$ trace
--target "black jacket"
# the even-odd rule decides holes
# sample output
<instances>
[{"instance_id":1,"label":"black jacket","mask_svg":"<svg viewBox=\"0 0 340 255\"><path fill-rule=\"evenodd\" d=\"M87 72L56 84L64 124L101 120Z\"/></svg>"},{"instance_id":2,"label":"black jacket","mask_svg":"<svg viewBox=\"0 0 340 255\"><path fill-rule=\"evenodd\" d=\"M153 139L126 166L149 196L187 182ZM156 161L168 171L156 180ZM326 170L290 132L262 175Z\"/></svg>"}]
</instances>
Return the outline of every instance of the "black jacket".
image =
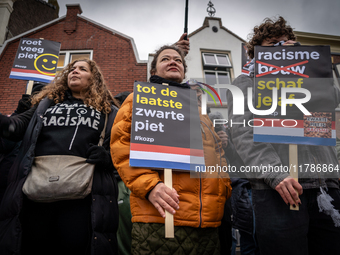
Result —
<instances>
[{"instance_id":1,"label":"black jacket","mask_svg":"<svg viewBox=\"0 0 340 255\"><path fill-rule=\"evenodd\" d=\"M242 231L252 234L253 232L253 211L251 202L249 197L248 190L250 188L250 184L248 180L240 178L231 178L232 184L232 191L231 202L233 217L233 227Z\"/></svg>"},{"instance_id":2,"label":"black jacket","mask_svg":"<svg viewBox=\"0 0 340 255\"><path fill-rule=\"evenodd\" d=\"M0 207L0 254L20 254L21 238L22 232L20 218L19 218L23 203L23 196L22 187L31 168L34 157L35 146L42 127L42 117L47 108L54 103L46 98L40 102L39 106L32 108L24 113L11 118L10 122L4 119L0 120L2 128L14 123L21 126L17 129L23 128L27 129L24 137L14 137L18 140L22 139L22 145L17 158L14 163L10 171L9 181L7 189ZM117 254L117 244L116 233L118 226L118 206L117 202L118 190L116 182L112 171L105 171L105 169L100 169L96 166L94 173L94 177L92 191L91 220L92 226L92 232L91 255L97 254L101 255L108 254ZM118 109L112 106L107 125L105 138L103 146L109 150L111 127Z\"/></svg>"}]
</instances>

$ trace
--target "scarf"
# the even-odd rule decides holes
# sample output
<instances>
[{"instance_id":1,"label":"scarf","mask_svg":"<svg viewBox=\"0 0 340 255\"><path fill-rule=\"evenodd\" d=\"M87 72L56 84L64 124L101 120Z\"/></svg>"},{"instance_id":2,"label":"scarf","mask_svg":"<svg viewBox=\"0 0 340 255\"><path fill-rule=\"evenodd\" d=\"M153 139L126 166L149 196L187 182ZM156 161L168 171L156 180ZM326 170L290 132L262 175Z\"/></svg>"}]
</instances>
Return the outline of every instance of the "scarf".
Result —
<instances>
[{"instance_id":1,"label":"scarf","mask_svg":"<svg viewBox=\"0 0 340 255\"><path fill-rule=\"evenodd\" d=\"M190 86L188 84L184 83L181 84L170 80L168 80L164 78L157 76L158 75L154 75L150 77L150 82L152 83L156 83L160 84L165 83L169 84L169 86L174 86L184 88L190 88Z\"/></svg>"},{"instance_id":2,"label":"scarf","mask_svg":"<svg viewBox=\"0 0 340 255\"><path fill-rule=\"evenodd\" d=\"M249 76L253 76L255 67L255 58L253 58L249 64L247 66L243 67L245 70L249 72L250 73L244 73ZM272 46L282 46L285 42L286 41L281 41L277 43ZM294 46L298 46L302 45L298 42L294 43Z\"/></svg>"}]
</instances>

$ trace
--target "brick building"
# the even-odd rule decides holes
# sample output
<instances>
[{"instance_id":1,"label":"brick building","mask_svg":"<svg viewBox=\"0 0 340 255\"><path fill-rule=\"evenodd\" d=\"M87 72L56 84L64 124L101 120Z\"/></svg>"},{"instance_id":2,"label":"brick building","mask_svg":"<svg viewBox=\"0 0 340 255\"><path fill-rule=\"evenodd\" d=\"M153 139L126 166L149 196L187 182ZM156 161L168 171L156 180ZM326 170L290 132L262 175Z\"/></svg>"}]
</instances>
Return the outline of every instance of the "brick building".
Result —
<instances>
[{"instance_id":1,"label":"brick building","mask_svg":"<svg viewBox=\"0 0 340 255\"><path fill-rule=\"evenodd\" d=\"M17 49L19 44L20 38L43 38L48 40L60 42L61 48L58 65L59 70L73 60L82 57L87 57L97 62L103 72L107 85L114 96L120 92L133 90L133 84L135 80L146 81L147 77L147 61L143 61L139 60L137 50L133 39L132 38L110 28L104 26L81 15L82 11L79 4L67 5L67 12L66 16L61 17L10 39L5 42L0 53L0 112L3 114L10 114L16 109L17 103L23 93L25 93L27 81L23 80L17 80L8 78L11 70Z\"/></svg>"},{"instance_id":2,"label":"brick building","mask_svg":"<svg viewBox=\"0 0 340 255\"><path fill-rule=\"evenodd\" d=\"M59 7L57 1L54 1L55 6L51 4L42 0L16 0L13 4L13 11L11 14L8 24L8 28L5 40L7 40L11 38L27 31L33 28L37 27L57 18L58 18Z\"/></svg>"}]
</instances>

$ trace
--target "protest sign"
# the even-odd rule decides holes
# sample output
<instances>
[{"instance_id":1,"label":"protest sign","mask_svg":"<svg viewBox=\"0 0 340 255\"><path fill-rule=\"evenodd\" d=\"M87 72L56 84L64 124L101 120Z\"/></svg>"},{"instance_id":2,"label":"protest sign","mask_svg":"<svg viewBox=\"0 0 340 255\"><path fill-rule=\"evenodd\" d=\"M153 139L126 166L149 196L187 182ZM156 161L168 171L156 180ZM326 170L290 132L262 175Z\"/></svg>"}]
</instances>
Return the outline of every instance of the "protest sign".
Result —
<instances>
[{"instance_id":1,"label":"protest sign","mask_svg":"<svg viewBox=\"0 0 340 255\"><path fill-rule=\"evenodd\" d=\"M249 75L249 71L248 66L251 61L251 60L247 53L247 48L245 43L242 43L241 46L241 54L242 74L244 74Z\"/></svg>"},{"instance_id":2,"label":"protest sign","mask_svg":"<svg viewBox=\"0 0 340 255\"><path fill-rule=\"evenodd\" d=\"M334 101L335 91L333 85L330 48L327 46L287 46L267 47L255 46L255 80L254 87L255 99L252 112L254 113L254 117L252 125L254 126L254 142L260 142L317 145L334 146L336 141L335 130L335 108ZM264 114L264 111L270 109L271 115ZM274 92L276 87L277 93Z\"/></svg>"},{"instance_id":3,"label":"protest sign","mask_svg":"<svg viewBox=\"0 0 340 255\"><path fill-rule=\"evenodd\" d=\"M54 79L56 73L60 47L61 43L57 42L41 39L23 38L20 41L19 45L11 72L9 78L25 80L31 80L49 83L50 81Z\"/></svg>"},{"instance_id":4,"label":"protest sign","mask_svg":"<svg viewBox=\"0 0 340 255\"><path fill-rule=\"evenodd\" d=\"M204 160L202 140L200 126L200 120L198 110L196 93L194 90L171 86L166 86L158 84L142 82L135 82L134 88L133 114L132 119L130 157L130 166L137 167L143 167L161 169L166 168L170 168L174 170L195 170L195 166L204 166Z\"/></svg>"}]
</instances>

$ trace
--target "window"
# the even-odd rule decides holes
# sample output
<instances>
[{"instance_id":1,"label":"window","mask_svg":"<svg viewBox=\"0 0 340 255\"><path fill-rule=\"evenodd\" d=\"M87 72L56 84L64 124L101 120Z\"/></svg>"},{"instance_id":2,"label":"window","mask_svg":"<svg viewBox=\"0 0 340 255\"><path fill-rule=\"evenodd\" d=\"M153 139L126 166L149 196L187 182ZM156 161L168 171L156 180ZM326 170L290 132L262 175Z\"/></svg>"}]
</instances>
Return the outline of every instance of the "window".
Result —
<instances>
[{"instance_id":1,"label":"window","mask_svg":"<svg viewBox=\"0 0 340 255\"><path fill-rule=\"evenodd\" d=\"M202 53L202 58L205 83L214 87L221 99L223 105L226 105L227 102L226 93L227 90L224 85L231 83L231 75L232 65L228 53ZM208 105L215 105L212 97L207 96ZM219 106L219 101L216 95L211 91L210 91L212 95ZM210 89L206 88L208 91Z\"/></svg>"},{"instance_id":2,"label":"window","mask_svg":"<svg viewBox=\"0 0 340 255\"><path fill-rule=\"evenodd\" d=\"M230 84L230 76L229 72L208 71L207 71L205 71L205 79L207 84L215 85L222 84Z\"/></svg>"},{"instance_id":3,"label":"window","mask_svg":"<svg viewBox=\"0 0 340 255\"><path fill-rule=\"evenodd\" d=\"M87 58L92 60L93 55L93 51L91 50L83 51L85 50L76 50L72 51L60 51L59 58L57 66L57 72L59 72L68 64L77 59L80 59Z\"/></svg>"},{"instance_id":4,"label":"window","mask_svg":"<svg viewBox=\"0 0 340 255\"><path fill-rule=\"evenodd\" d=\"M231 67L231 63L228 54L217 54L203 53L203 58L204 64L205 66L209 65L216 66Z\"/></svg>"},{"instance_id":5,"label":"window","mask_svg":"<svg viewBox=\"0 0 340 255\"><path fill-rule=\"evenodd\" d=\"M225 86L223 85L216 85L212 87L216 90L216 91L221 99L222 103L222 105L226 105L227 103L227 98L226 94L227 90ZM205 88L212 94L208 96L207 97L207 101L208 105L212 105L211 106L215 105L215 101L218 107L220 104L219 100L217 96L214 92L210 91L210 89L209 88ZM208 82L207 84L209 84Z\"/></svg>"}]
</instances>

